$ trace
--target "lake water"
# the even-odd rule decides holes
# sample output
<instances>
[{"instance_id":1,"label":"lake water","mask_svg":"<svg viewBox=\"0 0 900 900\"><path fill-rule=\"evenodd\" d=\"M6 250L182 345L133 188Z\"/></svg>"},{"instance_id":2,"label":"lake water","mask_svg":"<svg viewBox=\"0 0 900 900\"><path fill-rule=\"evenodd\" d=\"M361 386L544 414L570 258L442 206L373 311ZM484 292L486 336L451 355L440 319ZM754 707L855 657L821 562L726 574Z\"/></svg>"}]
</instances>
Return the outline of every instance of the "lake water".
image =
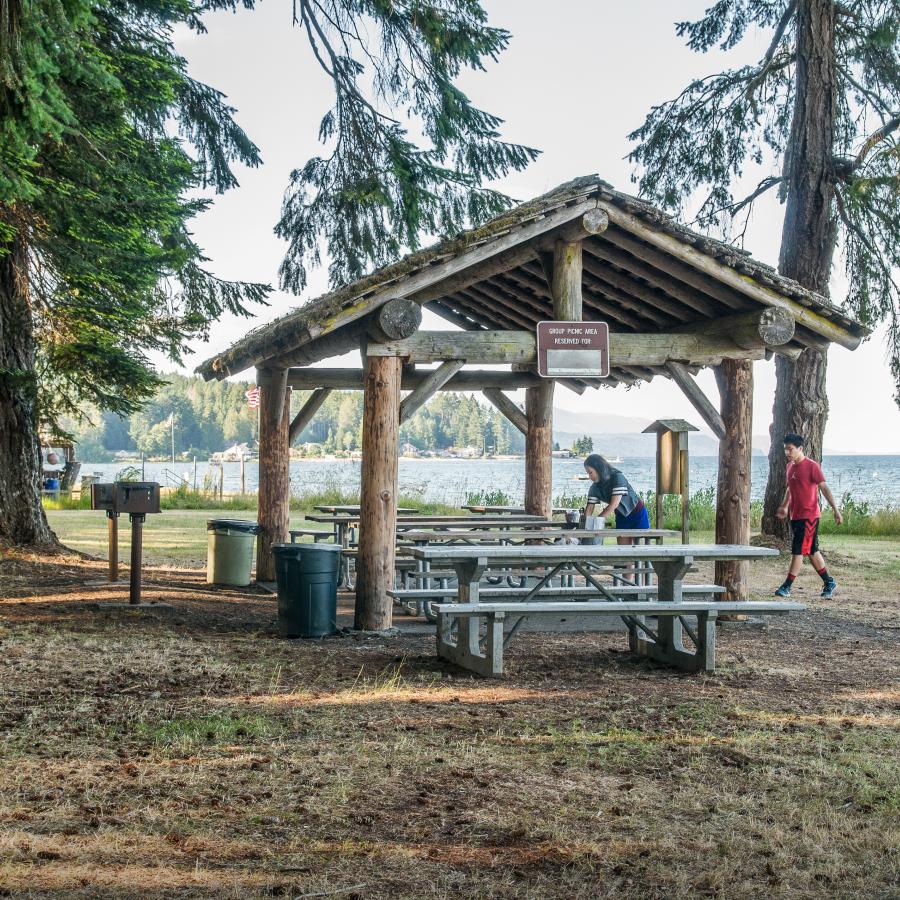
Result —
<instances>
[{"instance_id":1,"label":"lake water","mask_svg":"<svg viewBox=\"0 0 900 900\"><path fill-rule=\"evenodd\" d=\"M524 490L524 460L399 459L400 488L404 494L452 504L463 503L470 492L503 490L514 504L521 504ZM900 455L884 456L826 456L822 464L829 484L838 499L846 492L877 507L900 504ZM300 495L318 491L327 486L338 485L352 493L359 489L360 461L308 459L290 462L291 492ZM577 478L585 473L579 459L553 459L553 496L586 494L588 483ZM625 458L617 465L638 491L652 490L655 480L655 462L653 458ZM702 488L716 487L717 457L691 457L689 474L691 494ZM145 465L145 478L170 486L175 484L171 472L193 482L193 463L149 463ZM762 499L767 473L767 459L762 456L753 456L751 493L752 499ZM85 462L81 467L84 474L98 473L105 480L112 480L125 464L94 464ZM225 493L240 490L240 463L224 463ZM247 492L255 492L258 485L258 463L248 461L245 474ZM218 479L218 464L213 468L206 462L197 462L198 488L214 470Z\"/></svg>"}]
</instances>

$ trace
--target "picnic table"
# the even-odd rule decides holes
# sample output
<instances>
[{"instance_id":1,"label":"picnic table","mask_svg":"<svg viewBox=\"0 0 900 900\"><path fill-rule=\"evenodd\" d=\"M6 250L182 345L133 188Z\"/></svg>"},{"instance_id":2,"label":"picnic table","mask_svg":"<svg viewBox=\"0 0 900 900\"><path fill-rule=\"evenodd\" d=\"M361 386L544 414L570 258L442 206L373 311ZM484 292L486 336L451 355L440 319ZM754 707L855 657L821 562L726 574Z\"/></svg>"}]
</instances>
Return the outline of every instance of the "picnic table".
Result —
<instances>
[{"instance_id":1,"label":"picnic table","mask_svg":"<svg viewBox=\"0 0 900 900\"><path fill-rule=\"evenodd\" d=\"M487 518L464 515L431 516L416 514L412 515L397 515L396 528L398 533L419 528L445 529L450 528L465 528L470 526L504 528L515 526L523 529L559 524L539 516L525 515ZM346 551L350 550L354 542L353 534L360 521L360 512L354 513L328 513L308 514L305 517L307 521L332 525L334 541ZM351 586L350 569L351 552L343 552L342 557L339 584L347 587ZM296 530L298 536L302 530Z\"/></svg>"},{"instance_id":2,"label":"picnic table","mask_svg":"<svg viewBox=\"0 0 900 900\"><path fill-rule=\"evenodd\" d=\"M561 528L558 522L534 527L500 529L488 527L449 528L443 529L409 529L401 532L403 540L422 545L434 543L471 545L497 543L511 544L524 541L537 541L550 542L575 538L582 540L627 538L640 542L647 541L658 541L668 537L680 536L680 532L667 529L617 529L613 528L594 530Z\"/></svg>"},{"instance_id":3,"label":"picnic table","mask_svg":"<svg viewBox=\"0 0 900 900\"><path fill-rule=\"evenodd\" d=\"M317 505L313 508L321 513L359 515L360 511L360 504L350 505ZM414 508L398 507L397 513L411 515L419 512Z\"/></svg>"},{"instance_id":4,"label":"picnic table","mask_svg":"<svg viewBox=\"0 0 900 900\"><path fill-rule=\"evenodd\" d=\"M491 514L498 515L523 514L527 512L524 507L505 506L497 505L477 505L471 504L461 507L471 512L484 515ZM553 507L551 515L564 515L569 509L562 507Z\"/></svg>"},{"instance_id":5,"label":"picnic table","mask_svg":"<svg viewBox=\"0 0 900 900\"><path fill-rule=\"evenodd\" d=\"M600 543L605 539L627 538L638 543L649 542L659 543L668 537L680 536L680 532L666 529L609 529L591 530L562 528L558 522L547 526L522 529L469 528L465 529L413 529L398 534L398 554L409 555L410 546L443 545L485 546L530 543L562 543L573 539ZM434 621L435 617L429 602L429 592L436 583L443 590L435 598L444 594L447 577L429 578L430 564L426 561L418 559L414 573L406 573L403 581L404 587L411 576L417 580L417 588L411 591L407 589L395 598L403 608ZM486 575L487 583L497 585L506 580L511 587L516 581L519 587L525 587L527 575L509 570L499 574ZM650 573L649 565L629 569L627 573L641 583L649 583ZM571 574L562 578L563 583L574 586Z\"/></svg>"},{"instance_id":6,"label":"picnic table","mask_svg":"<svg viewBox=\"0 0 900 900\"><path fill-rule=\"evenodd\" d=\"M749 560L777 556L775 549L737 545L618 545L417 546L410 549L413 556L427 563L449 566L455 571L458 584L456 602L437 605L437 654L479 674L494 676L502 675L502 652L527 616L565 613L621 616L628 627L631 650L687 671L713 671L715 664L715 621L719 612L781 614L805 608L802 604L777 602L727 602L684 599L690 589L683 580L695 561L722 560ZM480 602L480 578L490 567L520 565L546 569L538 583L514 602ZM587 565L619 562L651 564L656 576L657 586L604 585ZM562 569L573 569L584 577L588 594L598 598L572 602L548 601L545 587ZM503 635L506 615L518 617L507 635ZM685 633L695 646L693 652L684 646ZM658 617L655 629L647 621L648 616ZM686 618L697 618L693 628ZM621 599L636 594L638 599Z\"/></svg>"}]
</instances>

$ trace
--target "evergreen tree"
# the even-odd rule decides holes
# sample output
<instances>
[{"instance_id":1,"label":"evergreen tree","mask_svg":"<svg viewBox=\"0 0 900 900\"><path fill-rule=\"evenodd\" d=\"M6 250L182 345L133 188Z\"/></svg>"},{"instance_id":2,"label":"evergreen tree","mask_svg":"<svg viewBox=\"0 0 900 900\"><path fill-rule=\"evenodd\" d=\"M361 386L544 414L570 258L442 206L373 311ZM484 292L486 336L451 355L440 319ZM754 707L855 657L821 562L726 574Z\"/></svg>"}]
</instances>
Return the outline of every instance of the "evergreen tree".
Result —
<instances>
[{"instance_id":1,"label":"evergreen tree","mask_svg":"<svg viewBox=\"0 0 900 900\"><path fill-rule=\"evenodd\" d=\"M503 120L474 106L454 82L463 69L483 69L487 60L495 61L511 39L507 31L489 26L480 0L439 0L388 2L381 0L295 0L295 17L321 67L334 84L335 104L321 121L319 136L329 147L329 155L314 158L293 172L276 232L290 243L280 271L282 287L298 293L305 285L308 265L320 263L320 239L324 236L331 261L330 274L333 285L353 280L371 268L395 261L406 248L417 249L422 234L454 234L470 223L480 223L508 207L510 200L482 184L524 167L537 156L536 150L500 141L497 129ZM424 140L415 143L404 122L412 122Z\"/></svg>"},{"instance_id":2,"label":"evergreen tree","mask_svg":"<svg viewBox=\"0 0 900 900\"><path fill-rule=\"evenodd\" d=\"M258 164L257 150L235 123L220 94L190 78L170 39L173 27L184 25L202 31L197 8L188 3L35 0L2 8L17 15L0 17L0 432L9 437L0 443L0 535L16 542L43 542L53 540L40 504L37 422L53 425L62 413L75 414L83 402L121 414L134 411L160 384L145 353L162 350L177 360L191 338L205 335L210 321L227 311L246 315L246 303L264 300L268 287L220 281L203 268L204 256L189 234L188 222L210 202L193 196L199 187L222 191L237 184L230 163Z\"/></svg>"},{"instance_id":3,"label":"evergreen tree","mask_svg":"<svg viewBox=\"0 0 900 900\"><path fill-rule=\"evenodd\" d=\"M642 167L639 179L642 194L677 211L697 190L703 190L698 219L704 226L732 226L741 215L744 230L755 200L767 191L777 190L785 205L779 271L808 288L827 295L835 248L842 245L849 285L846 308L865 324L888 321L892 372L900 385L900 307L896 273L900 264L900 158L896 136L900 118L900 10L897 3L874 0L717 0L699 21L678 23L677 31L693 50L704 52L715 46L731 51L754 27L771 32L769 47L760 61L691 82L676 98L653 109L642 126L630 136L639 143L632 156ZM778 356L776 363L777 381L763 525L765 533L783 534L786 526L773 515L785 490L785 468L780 437L790 431L806 435L810 454L819 458L827 414L825 350L806 349L796 362ZM735 184L750 166L761 166L773 159L780 174L767 174L747 196L736 195Z\"/></svg>"},{"instance_id":4,"label":"evergreen tree","mask_svg":"<svg viewBox=\"0 0 900 900\"><path fill-rule=\"evenodd\" d=\"M205 31L200 16L208 10L237 8L238 0L163 2L108 0L32 0L27 5L13 0L0 8L0 431L16 437L0 446L0 534L19 543L52 539L40 506L37 421L55 422L61 412L74 413L84 401L126 415L152 395L159 382L144 354L162 350L177 361L187 342L225 311L243 315L247 304L264 300L268 287L219 281L203 268L203 255L190 236L187 222L210 202L196 197L197 187L221 191L236 185L231 163L258 164L259 156L217 91L190 78L170 39L175 26ZM463 68L480 69L507 46L509 33L489 26L478 0L384 3L379 0L296 0L294 17L335 89L335 106L321 122L320 137L329 147L326 157L313 159L293 173L277 232L290 242L280 277L287 289L302 289L308 264L318 264L322 237L332 258L331 281L345 281L417 247L422 233L452 233L501 211L510 201L481 183L527 165L536 151L499 140L499 118L475 108L454 83ZM415 121L418 144L400 120Z\"/></svg>"}]
</instances>

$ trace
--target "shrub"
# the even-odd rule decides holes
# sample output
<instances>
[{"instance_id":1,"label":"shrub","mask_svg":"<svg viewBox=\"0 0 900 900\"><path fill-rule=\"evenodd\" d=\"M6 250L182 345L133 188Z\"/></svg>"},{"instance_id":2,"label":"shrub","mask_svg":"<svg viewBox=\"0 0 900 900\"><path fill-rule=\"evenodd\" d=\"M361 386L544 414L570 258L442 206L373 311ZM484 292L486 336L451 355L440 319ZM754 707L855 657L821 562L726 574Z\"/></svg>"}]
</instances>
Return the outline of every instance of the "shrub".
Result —
<instances>
[{"instance_id":1,"label":"shrub","mask_svg":"<svg viewBox=\"0 0 900 900\"><path fill-rule=\"evenodd\" d=\"M466 500L464 505L473 506L511 506L511 500L508 494L501 489L496 489L492 490L482 490L475 492L468 492L466 496Z\"/></svg>"}]
</instances>

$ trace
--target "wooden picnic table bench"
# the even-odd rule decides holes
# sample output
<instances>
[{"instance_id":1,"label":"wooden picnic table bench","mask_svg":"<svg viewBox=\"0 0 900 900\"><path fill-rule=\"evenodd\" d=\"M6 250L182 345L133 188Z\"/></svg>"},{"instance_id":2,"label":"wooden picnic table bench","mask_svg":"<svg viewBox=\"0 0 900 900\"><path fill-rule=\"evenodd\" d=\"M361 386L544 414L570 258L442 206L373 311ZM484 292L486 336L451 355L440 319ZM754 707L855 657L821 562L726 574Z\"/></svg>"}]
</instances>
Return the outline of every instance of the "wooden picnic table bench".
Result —
<instances>
[{"instance_id":1,"label":"wooden picnic table bench","mask_svg":"<svg viewBox=\"0 0 900 900\"><path fill-rule=\"evenodd\" d=\"M690 672L714 667L714 623L717 612L732 611L729 604L714 603L698 608L684 600L684 577L696 561L757 559L778 555L775 549L737 545L616 545L486 546L419 546L410 548L411 555L428 563L453 567L458 581L457 603L437 605L438 654L482 674L502 675L502 652L526 615L558 614L564 605L557 601L535 600L556 574L572 568L584 577L586 586L593 587L599 600L575 603L573 611L621 615L629 629L629 644L635 651ZM631 601L638 603L637 612L630 607L620 614L614 586L603 585L588 564L609 564L618 562L651 564L657 579L656 600ZM492 566L544 565L547 574L521 598L520 605L492 604L492 610L480 602L482 574ZM736 612L781 612L800 607L773 602L765 604L738 603ZM503 622L508 612L522 613L504 640ZM645 615L661 615L656 631L646 624ZM486 652L481 650L479 631L483 624L487 627ZM686 632L696 649L689 652L682 640ZM697 616L696 632L685 619L688 614ZM458 625L458 639L452 639L452 625Z\"/></svg>"}]
</instances>

